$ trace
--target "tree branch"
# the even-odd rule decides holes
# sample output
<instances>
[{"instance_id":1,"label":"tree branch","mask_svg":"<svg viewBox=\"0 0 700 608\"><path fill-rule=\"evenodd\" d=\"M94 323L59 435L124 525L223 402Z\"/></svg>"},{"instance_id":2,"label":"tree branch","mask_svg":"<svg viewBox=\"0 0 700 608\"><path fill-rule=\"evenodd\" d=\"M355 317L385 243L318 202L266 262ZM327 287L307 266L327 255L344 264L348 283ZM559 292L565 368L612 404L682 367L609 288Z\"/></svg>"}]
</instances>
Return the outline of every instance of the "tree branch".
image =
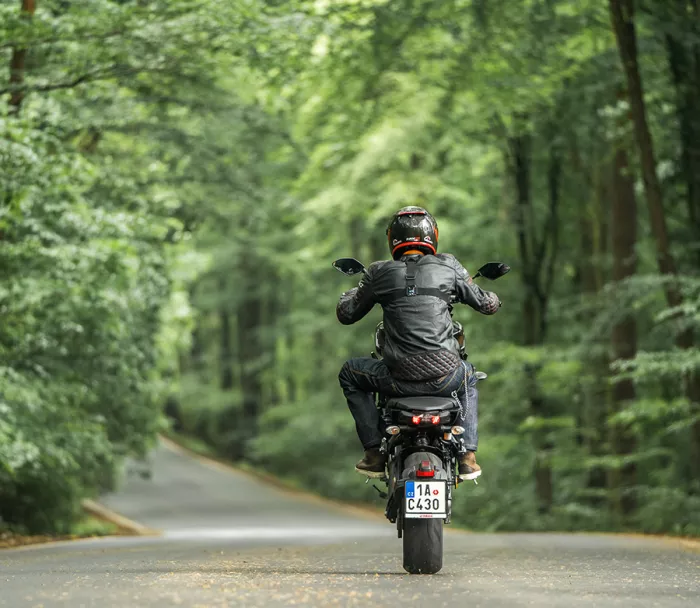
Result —
<instances>
[{"instance_id":1,"label":"tree branch","mask_svg":"<svg viewBox=\"0 0 700 608\"><path fill-rule=\"evenodd\" d=\"M55 90L73 88L83 83L93 79L94 74L85 74L72 80L60 83L55 83L43 85L29 85L11 86L4 89L0 89L0 96L9 93L13 95L25 95L29 92L47 92Z\"/></svg>"},{"instance_id":2,"label":"tree branch","mask_svg":"<svg viewBox=\"0 0 700 608\"><path fill-rule=\"evenodd\" d=\"M55 90L68 89L74 88L82 84L119 76L128 76L143 73L168 73L169 69L163 68L134 67L114 66L109 68L100 68L65 81L45 84L22 84L14 86L9 86L0 90L0 95L20 93L23 94L34 92L50 92Z\"/></svg>"},{"instance_id":3,"label":"tree branch","mask_svg":"<svg viewBox=\"0 0 700 608\"><path fill-rule=\"evenodd\" d=\"M45 38L29 39L25 41L10 41L0 44L0 51L11 49L22 46L29 46L34 47L62 43L79 43L91 40L98 40L103 41L126 33L125 29L120 29L102 33L94 33L83 36L71 38Z\"/></svg>"}]
</instances>

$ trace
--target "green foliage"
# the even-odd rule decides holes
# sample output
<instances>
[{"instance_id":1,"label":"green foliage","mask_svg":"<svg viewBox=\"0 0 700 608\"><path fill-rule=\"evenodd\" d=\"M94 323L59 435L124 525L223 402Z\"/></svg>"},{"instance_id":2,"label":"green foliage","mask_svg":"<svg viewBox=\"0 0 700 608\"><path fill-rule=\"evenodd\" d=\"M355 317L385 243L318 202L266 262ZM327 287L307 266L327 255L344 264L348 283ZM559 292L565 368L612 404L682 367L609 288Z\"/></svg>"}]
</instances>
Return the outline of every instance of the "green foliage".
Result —
<instances>
[{"instance_id":1,"label":"green foliage","mask_svg":"<svg viewBox=\"0 0 700 608\"><path fill-rule=\"evenodd\" d=\"M197 157L208 159L202 221L192 245L212 262L191 286L198 321L180 375L178 423L231 457L248 460L333 497L371 497L350 469L361 452L335 376L344 358L369 353L377 310L356 327L339 327L333 313L337 295L352 285L329 267L332 259L348 254L366 261L385 257L384 226L393 209L406 204L425 204L440 219L441 248L454 253L472 270L488 259L504 259L515 270L494 286L505 305L495 318L481 318L460 309L455 314L466 330L471 361L490 375L481 387L479 461L487 472L479 487L460 490L454 513L457 522L485 529L640 529L697 535L692 435L698 421L697 405L682 390L698 371L697 348L675 348L674 340L698 321L697 265L689 253L700 235L685 225L694 208L682 201L682 183L690 178L679 152L673 83L665 54L667 22L646 12L637 22L644 35L640 60L665 193L673 202L667 220L684 278L658 277L650 222L639 204L637 252L639 275L623 281L613 281L614 246L610 239L614 151L624 149L641 188L622 88L622 72L605 3L559 0L552 2L299 2L261 3L254 25L243 31L251 45L242 56L248 67L228 79L234 111L208 116L198 127L211 136L197 143ZM632 315L637 321L638 356L618 360L611 337ZM518 154L526 150L529 208L524 218L519 208ZM663 290L678 284L684 298L681 306L667 307ZM553 491L550 499L533 480L536 471L549 475ZM529 293L535 291L540 320L527 317ZM637 391L630 402L615 397L626 381ZM535 259L527 261L517 238L524 225L526 247ZM666 496L673 504L673 517L660 517ZM534 342L527 324L543 328Z\"/></svg>"},{"instance_id":2,"label":"green foliage","mask_svg":"<svg viewBox=\"0 0 700 608\"><path fill-rule=\"evenodd\" d=\"M693 508L697 482L694 478L690 434L698 419L696 406L679 391L698 369L696 349L675 349L674 338L697 321L697 265L685 263L684 304L673 309L665 306L663 289L678 280L658 277L649 224L640 207L639 276L627 281L612 281L610 172L616 147L621 141L637 174L624 101L620 100L622 74L605 4L590 2L503 2L360 2L267 4L252 38L255 46L245 84L257 83L259 95L240 99L245 117L264 109L262 122L226 127L247 142L264 134L254 166L243 159L236 163L238 184L256 176L255 203L237 193L224 215L214 201L216 225L203 225L194 246L215 256L207 278L197 281L198 335L203 352L187 363L187 379L203 387L196 406L191 403L192 387L180 394L184 419L202 416L197 423L223 452L250 460L329 495L362 497L362 484L347 472L360 452L335 377L344 357L369 353L377 310L355 328L339 327L332 316L337 294L351 286L328 265L333 258L349 254L367 261L386 256L382 230L395 207L411 203L425 204L439 217L442 249L453 251L472 269L486 259L505 259L515 270L494 287L506 305L492 320L457 310L457 319L465 325L471 359L491 377L482 387L480 460L486 472L485 481L457 501L455 519L473 527L493 529L651 529L693 534L699 531ZM674 101L662 31L648 15L639 20L646 37L640 61L650 100L667 100L667 106L652 103L650 121L661 152L659 165L677 180L687 179L679 168L678 129L668 105ZM541 281L553 272L542 298L543 334L537 344L527 342L526 298L533 279L517 244L520 225L514 144L529 140L530 200L527 240ZM640 355L617 362L609 338L631 314L637 318ZM668 211L673 240L679 250L698 237L681 228L687 210L677 205ZM534 469L549 471L554 492L545 510L532 482ZM633 381L638 398L628 403L613 400L619 382ZM657 518L666 494L673 497L675 523ZM242 224L255 237L242 254L237 245ZM620 453L622 431L636 442L631 452ZM638 476L630 488L618 479L632 466ZM253 394L255 423L251 428L246 398ZM678 198L678 183L664 182L666 194ZM246 328L252 324L259 341L252 348ZM222 330L233 342L230 353L222 349ZM632 512L620 502L632 494L637 502ZM559 201L555 216L550 211L553 186ZM222 224L222 217L238 217L231 230ZM246 302L262 308L261 316L251 315ZM231 388L224 388L227 370L236 378ZM245 267L229 261L245 254ZM246 443L242 450L231 449L230 441ZM290 161L280 173L279 157ZM259 288L263 296L241 293Z\"/></svg>"},{"instance_id":3,"label":"green foliage","mask_svg":"<svg viewBox=\"0 0 700 608\"><path fill-rule=\"evenodd\" d=\"M12 79L0 85L0 306L3 318L0 344L0 525L35 532L68 532L83 499L111 486L124 456L145 454L162 424L161 408L176 354L185 342L192 324L186 288L194 253L178 244L187 237L186 192L179 191L177 182L188 156L172 142L186 137L184 117L193 101L188 87L199 85L212 92L216 87L204 75L217 65L217 53L226 48L217 19L232 15L226 2L214 16L209 11L215 3L181 2L132 3L103 1L87 3L40 2L35 15L21 15L17 1L0 5L0 61L15 66Z\"/></svg>"},{"instance_id":4,"label":"green foliage","mask_svg":"<svg viewBox=\"0 0 700 608\"><path fill-rule=\"evenodd\" d=\"M700 408L691 388L700 371L697 343L700 315L698 162L697 28L671 5L647 8L635 18L640 44L639 62L661 183L671 255L679 270L678 276L658 276L658 217L648 218L623 73L605 2L349 0L340 2L187 0L144 2L101 1L86 3L42 2L33 18L20 14L18 2L0 2L0 59L8 65L26 50L24 67L0 89L0 308L0 408L0 517L32 529L66 529L79 499L109 485L122 456L147 450L159 426L162 405L178 430L195 435L229 458L249 461L333 497L368 499L374 494L351 470L361 451L336 379L344 358L370 353L378 309L356 327L340 327L333 314L338 295L352 285L329 265L335 257L351 255L367 262L387 256L384 227L392 211L405 204L424 204L439 218L441 249L456 254L472 272L484 261L502 258L514 271L493 286L505 305L495 318L455 311L466 332L471 360L490 377L481 387L479 460L486 473L479 487L459 489L455 520L482 529L635 529L697 535ZM619 220L616 172L622 154L637 191L638 212ZM636 269L616 281L628 262L618 248L620 225L637 226ZM670 305L666 295L675 288L681 300Z\"/></svg>"}]
</instances>

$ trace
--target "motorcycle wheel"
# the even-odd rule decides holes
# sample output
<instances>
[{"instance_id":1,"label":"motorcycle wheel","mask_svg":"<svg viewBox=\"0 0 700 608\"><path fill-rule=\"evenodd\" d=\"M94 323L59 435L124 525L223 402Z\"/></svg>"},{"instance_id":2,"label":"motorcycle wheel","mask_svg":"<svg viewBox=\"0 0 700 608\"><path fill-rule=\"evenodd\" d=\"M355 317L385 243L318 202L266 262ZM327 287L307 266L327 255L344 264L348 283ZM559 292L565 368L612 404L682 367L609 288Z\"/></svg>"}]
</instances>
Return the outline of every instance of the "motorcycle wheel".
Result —
<instances>
[{"instance_id":1,"label":"motorcycle wheel","mask_svg":"<svg viewBox=\"0 0 700 608\"><path fill-rule=\"evenodd\" d=\"M405 519L403 533L403 567L409 574L434 574L440 571L443 565L443 519Z\"/></svg>"}]
</instances>

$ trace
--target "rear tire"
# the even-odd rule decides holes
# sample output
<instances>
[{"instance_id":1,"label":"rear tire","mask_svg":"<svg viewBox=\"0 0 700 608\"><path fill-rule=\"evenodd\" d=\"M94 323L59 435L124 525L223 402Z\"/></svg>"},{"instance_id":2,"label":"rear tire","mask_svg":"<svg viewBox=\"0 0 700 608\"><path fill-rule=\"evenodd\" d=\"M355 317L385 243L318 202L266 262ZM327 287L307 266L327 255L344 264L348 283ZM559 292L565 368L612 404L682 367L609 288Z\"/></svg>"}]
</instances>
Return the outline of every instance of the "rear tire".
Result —
<instances>
[{"instance_id":1,"label":"rear tire","mask_svg":"<svg viewBox=\"0 0 700 608\"><path fill-rule=\"evenodd\" d=\"M440 571L443 565L443 519L405 519L403 533L403 567L409 574L434 574Z\"/></svg>"}]
</instances>

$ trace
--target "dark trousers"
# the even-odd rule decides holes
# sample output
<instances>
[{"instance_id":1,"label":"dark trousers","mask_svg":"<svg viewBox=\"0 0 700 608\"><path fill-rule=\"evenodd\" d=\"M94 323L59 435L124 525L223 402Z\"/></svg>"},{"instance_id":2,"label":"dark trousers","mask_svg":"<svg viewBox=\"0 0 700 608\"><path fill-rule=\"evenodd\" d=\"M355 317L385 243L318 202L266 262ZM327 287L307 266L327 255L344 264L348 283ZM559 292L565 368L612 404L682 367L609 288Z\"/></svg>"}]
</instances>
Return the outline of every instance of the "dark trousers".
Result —
<instances>
[{"instance_id":1,"label":"dark trousers","mask_svg":"<svg viewBox=\"0 0 700 608\"><path fill-rule=\"evenodd\" d=\"M373 393L380 393L387 396L415 396L430 395L447 397L455 393L459 399L461 408L457 424L465 428L464 438L464 446L467 450L476 451L478 442L477 418L478 414L478 394L473 364L464 362L453 372L440 379L420 382L410 382L394 379L383 361L367 357L352 358L345 363L339 374L339 381L356 424L357 432L364 449L375 448L381 444L380 415L374 400Z\"/></svg>"}]
</instances>

